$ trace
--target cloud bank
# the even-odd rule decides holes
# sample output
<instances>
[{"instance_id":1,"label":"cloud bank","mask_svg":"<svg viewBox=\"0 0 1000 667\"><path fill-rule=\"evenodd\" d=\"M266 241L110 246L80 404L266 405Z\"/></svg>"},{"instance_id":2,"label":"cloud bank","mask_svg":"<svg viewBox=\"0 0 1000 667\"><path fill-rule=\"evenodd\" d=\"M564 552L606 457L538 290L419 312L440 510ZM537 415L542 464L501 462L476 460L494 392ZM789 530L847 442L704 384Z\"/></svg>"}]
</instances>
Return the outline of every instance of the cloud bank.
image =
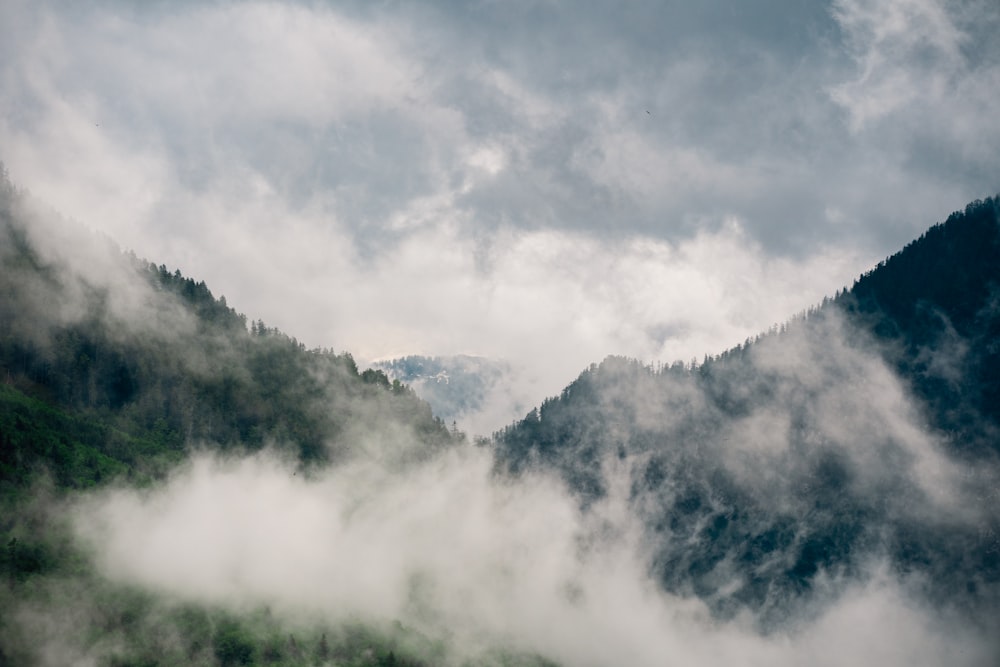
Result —
<instances>
[{"instance_id":1,"label":"cloud bank","mask_svg":"<svg viewBox=\"0 0 1000 667\"><path fill-rule=\"evenodd\" d=\"M535 369L525 381L536 400L559 388L584 364L610 353L669 361L719 351L814 303L966 201L994 193L1000 123L996 119L1000 50L992 38L1000 18L994 3L909 0L875 3L853 0L826 4L634 6L628 12L556 2L503 4L303 3L4 3L0 90L0 155L18 181L55 207L153 259L203 280L238 308L314 345L349 349L364 360L403 354L481 354Z\"/></svg>"},{"instance_id":2,"label":"cloud bank","mask_svg":"<svg viewBox=\"0 0 1000 667\"><path fill-rule=\"evenodd\" d=\"M568 465L602 475L603 494L584 503L560 465L526 467L516 477L496 474L509 452L488 447L462 447L404 465L384 466L377 455L382 444L359 448L372 454L308 476L272 453L239 459L199 455L156 490L106 490L78 503L72 516L78 537L88 546L104 576L185 600L242 610L265 606L288 620L321 618L330 623L398 621L431 637L445 639L452 660L481 657L497 647L538 654L568 665L664 664L989 665L1000 650L991 634L989 574L961 561L984 555L982 528L995 525L995 512L976 500L997 476L985 462L974 471L949 456L940 438L928 429L919 405L864 335L834 312L824 312L753 345L744 364L717 362L714 379L701 386L668 373L657 376L627 362L602 364L592 391L569 387L597 400L571 404L569 422L584 429L553 452ZM979 583L982 597L967 607L957 586L967 580ZM588 458L588 426L597 422L600 453ZM659 461L663 480L649 485L652 461ZM539 420L561 419L549 408ZM923 554L911 563L907 551Z\"/></svg>"},{"instance_id":3,"label":"cloud bank","mask_svg":"<svg viewBox=\"0 0 1000 667\"><path fill-rule=\"evenodd\" d=\"M714 620L700 601L666 595L647 575L637 556L637 536L620 500L610 500L585 516L553 480L526 479L515 484L491 478L488 454L464 450L400 474L364 465L352 465L305 480L272 456L225 461L199 456L164 487L152 492L120 491L101 494L80 507L76 515L77 531L90 543L106 576L190 600L242 609L265 605L288 618L321 617L331 622L399 620L433 636L446 638L454 659L476 655L498 645L536 652L568 664L832 664L987 664L990 646L972 628L964 628L907 594L907 586L874 563L868 577L815 595L819 611L813 619L764 636L754 629L750 617L726 622Z\"/></svg>"}]
</instances>

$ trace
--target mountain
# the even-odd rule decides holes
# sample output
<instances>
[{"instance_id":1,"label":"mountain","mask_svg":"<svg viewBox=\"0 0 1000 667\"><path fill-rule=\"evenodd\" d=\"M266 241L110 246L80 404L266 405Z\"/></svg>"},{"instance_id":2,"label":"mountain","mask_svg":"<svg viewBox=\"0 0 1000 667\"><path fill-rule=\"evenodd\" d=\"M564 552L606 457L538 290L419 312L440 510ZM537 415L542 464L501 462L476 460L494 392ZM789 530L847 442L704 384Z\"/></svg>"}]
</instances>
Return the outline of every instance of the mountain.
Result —
<instances>
[{"instance_id":1,"label":"mountain","mask_svg":"<svg viewBox=\"0 0 1000 667\"><path fill-rule=\"evenodd\" d=\"M749 611L772 629L809 609L820 590L869 577L873 562L917 586L921 598L936 609L961 609L984 627L1000 627L1000 399L1000 311L997 306L1000 283L1000 199L974 202L859 278L853 287L785 324L699 365L652 366L614 356L590 367L560 394L494 436L498 470L515 475L534 470L556 471L586 507L617 493L641 522L651 573L668 591L700 598L724 619Z\"/></svg>"},{"instance_id":2,"label":"mountain","mask_svg":"<svg viewBox=\"0 0 1000 667\"><path fill-rule=\"evenodd\" d=\"M71 525L72 509L94 493L137 488L151 493L190 467L193 458L210 456L221 462L270 453L288 466L288 477L313 478L328 466L376 457L387 467L406 468L462 444L412 391L374 368L360 372L350 354L306 348L292 337L236 312L201 283L121 251L113 243L57 216L16 188L0 169L0 576L0 665L75 664L297 664L368 659L366 664L418 665L433 662L437 649L415 632L360 623L290 624L265 612L235 612L216 605L180 602L102 576Z\"/></svg>"},{"instance_id":3,"label":"mountain","mask_svg":"<svg viewBox=\"0 0 1000 667\"><path fill-rule=\"evenodd\" d=\"M929 423L947 438L949 448L973 458L1000 454L1000 266L1000 234L997 227L997 198L970 203L963 212L957 212L869 272L861 276L840 304L859 326L872 333L884 351L882 355L929 411Z\"/></svg>"},{"instance_id":4,"label":"mountain","mask_svg":"<svg viewBox=\"0 0 1000 667\"><path fill-rule=\"evenodd\" d=\"M30 209L30 201L7 183L0 194L0 370L3 374L4 459L0 471L0 482L22 483L36 463L47 465L61 485L97 484L110 472L143 473L157 458L176 460L191 443L253 451L270 444L290 449L306 465L349 458L369 434L412 431L426 449L448 446L453 440L444 425L412 391L377 370L359 371L350 354L306 348L301 343L259 320L251 323L210 292L206 285L120 251L107 241ZM44 434L37 430L40 422L66 425ZM61 430L75 433L69 440L58 434ZM40 449L38 438L52 444ZM420 457L418 451L398 453Z\"/></svg>"},{"instance_id":5,"label":"mountain","mask_svg":"<svg viewBox=\"0 0 1000 667\"><path fill-rule=\"evenodd\" d=\"M512 379L513 370L509 363L471 355L437 356L411 355L394 359L376 362L372 366L385 372L391 380L396 380L408 386L419 396L430 404L435 415L450 425L455 422L462 426L467 420L474 427L479 423L477 417L503 401L504 397L498 394Z\"/></svg>"},{"instance_id":6,"label":"mountain","mask_svg":"<svg viewBox=\"0 0 1000 667\"><path fill-rule=\"evenodd\" d=\"M1000 280L998 200L976 201L858 279L852 288L745 344L696 364L652 365L610 356L517 422L474 446L440 417L489 408L509 369L472 357L400 359L360 371L349 353L306 348L294 338L232 309L203 283L143 260L47 210L1 175L0 189L0 664L444 665L783 664L997 664L1000 617L1000 409L996 293ZM437 413L416 391L440 401Z\"/></svg>"}]
</instances>

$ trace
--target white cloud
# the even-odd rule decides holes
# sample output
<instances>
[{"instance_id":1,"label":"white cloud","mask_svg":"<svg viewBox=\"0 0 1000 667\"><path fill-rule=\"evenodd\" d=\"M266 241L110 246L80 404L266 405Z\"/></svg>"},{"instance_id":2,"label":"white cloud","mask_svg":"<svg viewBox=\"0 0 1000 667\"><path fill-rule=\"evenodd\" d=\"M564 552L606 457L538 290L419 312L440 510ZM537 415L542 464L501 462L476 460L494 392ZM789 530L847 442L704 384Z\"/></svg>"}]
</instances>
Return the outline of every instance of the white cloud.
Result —
<instances>
[{"instance_id":1,"label":"white cloud","mask_svg":"<svg viewBox=\"0 0 1000 667\"><path fill-rule=\"evenodd\" d=\"M584 517L551 480L527 478L515 483L491 480L489 455L481 450L458 451L399 474L358 463L305 480L271 457L222 462L199 456L165 487L148 493L122 491L101 493L78 507L73 519L106 576L196 601L238 608L265 604L289 620L316 614L334 623L346 619L399 620L435 637L447 637L449 650L459 657L496 646L536 652L571 665L661 665L665 658L685 664L855 664L903 665L982 664L988 647L972 630L962 630L909 598L904 586L876 567L870 580L847 586L842 595L817 589L818 614L792 628L762 635L751 629L749 617L729 622L712 621L702 603L662 593L644 572L621 500L611 499Z\"/></svg>"},{"instance_id":2,"label":"white cloud","mask_svg":"<svg viewBox=\"0 0 1000 667\"><path fill-rule=\"evenodd\" d=\"M521 406L556 393L586 365L609 354L625 354L648 360L686 360L728 348L820 300L830 285L846 284L859 265L858 258L829 252L800 261L767 259L736 223L676 245L642 237L619 243L601 242L586 235L553 231L523 232L511 230L490 240L487 260L478 263L475 243L448 227L430 228L411 235L379 258L378 264L350 276L330 277L332 284L352 284L352 289L332 291L326 301L332 305L327 316L317 318L315 328L329 327L326 339L360 341L354 350L362 359L410 353L441 354L466 353L510 360L527 373L517 380ZM267 290L266 279L252 289ZM519 415L509 414L494 428Z\"/></svg>"},{"instance_id":3,"label":"white cloud","mask_svg":"<svg viewBox=\"0 0 1000 667\"><path fill-rule=\"evenodd\" d=\"M755 40L756 23L738 34L707 32L699 49L645 42L599 12L572 11L572 21L554 21L552 31L573 30L609 44L605 50L541 40L498 39L486 21L443 9L390 12L267 2L122 9L101 2L69 12L59 4L13 3L4 6L5 61L0 79L0 146L13 178L53 206L143 255L205 282L234 306L313 345L351 351L363 359L413 353L499 355L535 374L517 394L533 401L557 390L589 363L612 353L668 361L719 352L841 288L873 262L983 191L1000 127L992 116L1000 70L989 50L975 63L969 56L973 20L925 0L875 5L848 0L835 6L852 69L841 68L845 45L828 35L807 53ZM830 93L854 115L855 135L837 124ZM656 17L668 27L703 24L683 13ZM967 177L941 165L957 158Z\"/></svg>"},{"instance_id":4,"label":"white cloud","mask_svg":"<svg viewBox=\"0 0 1000 667\"><path fill-rule=\"evenodd\" d=\"M104 47L89 63L75 63L71 71L88 65L113 68L99 79L117 79L135 84L133 103L154 104L196 126L220 128L236 123L302 122L315 127L359 113L389 108L414 101L420 70L394 47L399 40L392 27L358 23L328 10L267 2L254 2L241 5L195 6L192 11L142 17L136 22L95 16L88 32L65 28L65 39L95 40Z\"/></svg>"},{"instance_id":5,"label":"white cloud","mask_svg":"<svg viewBox=\"0 0 1000 667\"><path fill-rule=\"evenodd\" d=\"M830 88L830 93L834 101L846 108L850 114L852 130L858 131L905 107L942 103L953 94L955 84L968 74L969 66L962 52L968 38L955 23L946 6L936 0L894 0L890 2L870 2L866 0L841 0L834 3L833 13L843 29L858 69L857 78Z\"/></svg>"}]
</instances>

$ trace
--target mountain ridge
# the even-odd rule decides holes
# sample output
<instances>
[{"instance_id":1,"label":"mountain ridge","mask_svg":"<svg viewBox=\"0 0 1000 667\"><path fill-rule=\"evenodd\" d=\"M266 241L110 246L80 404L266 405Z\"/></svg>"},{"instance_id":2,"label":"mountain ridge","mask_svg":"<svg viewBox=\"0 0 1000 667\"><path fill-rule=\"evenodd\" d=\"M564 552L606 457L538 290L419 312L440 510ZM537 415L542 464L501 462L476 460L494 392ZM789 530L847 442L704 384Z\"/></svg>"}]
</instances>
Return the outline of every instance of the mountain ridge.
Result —
<instances>
[{"instance_id":1,"label":"mountain ridge","mask_svg":"<svg viewBox=\"0 0 1000 667\"><path fill-rule=\"evenodd\" d=\"M993 297L1000 282L998 199L974 202L859 278L852 287L780 327L696 365L655 366L616 356L590 366L567 388L494 436L498 469L510 474L541 469L557 472L586 506L603 498L615 484L628 484L630 506L643 520L648 547L654 554L650 572L670 591L699 596L724 616L749 608L779 619L827 578L858 575L868 559L887 559L898 575L926 577L924 593L937 604L970 605L996 617L1000 592L1000 567L995 536L1000 533L1000 515L995 510L1000 454L996 394L998 318ZM905 278L915 271L921 276L912 283Z\"/></svg>"},{"instance_id":2,"label":"mountain ridge","mask_svg":"<svg viewBox=\"0 0 1000 667\"><path fill-rule=\"evenodd\" d=\"M374 369L360 371L350 354L321 349L307 350L303 344L259 320L249 322L201 283L105 244L97 237L29 211L29 201L7 181L0 202L0 241L4 270L0 277L0 367L8 387L82 419L104 423L111 432L133 433L176 458L189 443L200 442L223 448L238 446L252 452L266 444L291 447L305 466L351 455L357 424L373 431L410 428L432 448L452 443L452 435L411 390ZM72 257L47 239L55 226L75 234ZM32 451L16 447L14 457L30 456ZM88 446L109 455L95 441Z\"/></svg>"},{"instance_id":3,"label":"mountain ridge","mask_svg":"<svg viewBox=\"0 0 1000 667\"><path fill-rule=\"evenodd\" d=\"M992 630L1000 620L1000 452L998 446L1000 355L997 295L1000 246L997 197L972 203L814 308L700 364L656 366L610 356L477 448L383 367L360 371L349 353L306 349L295 338L238 313L202 283L79 234L65 249L48 230L64 227L31 209L5 176L0 181L0 440L0 569L8 583L1 593L0 662L33 665L42 659L32 633L48 622L108 664L327 664L468 664L438 617L474 624L465 611L479 590L448 585L457 568L485 574L468 579L495 596L524 576L519 592L555 589L553 607L573 617L601 606L607 580L585 581L611 549L636 542L641 600L661 599L644 587L648 578L668 600L705 606L694 626L793 638L856 589L894 582L927 617L981 638L984 662L1000 655ZM335 525L333 543L352 538L376 575L384 562L402 567L365 579L401 581L401 612L386 626L284 616L268 603L248 612L247 597L228 607L216 598L162 599L149 591L171 591L157 578L114 580L91 559L118 529L130 561L141 560L143 542L114 522L129 507L136 525L162 527L176 490L230 488L235 484L248 494L206 502L185 518L192 524L231 505L257 507L262 516L236 515L235 524L263 525L276 534L299 518L278 501L270 524L254 499L259 488L317 520L312 531ZM542 640L514 642L514 632L501 622L496 635L511 643L473 653L480 664L549 665ZM352 573L310 569L325 556L292 552L293 568L354 584ZM81 543L64 524L82 513L107 522ZM220 561L245 564L263 544L237 532L236 549ZM205 544L180 549L169 563L145 553L160 570L212 548L210 536L194 531ZM522 558L565 536L569 561ZM68 590L82 625L70 627L50 605ZM513 526L515 530L471 545L472 563L452 543ZM464 524L455 511L495 506ZM327 591L328 581L306 577L306 591ZM409 542L386 539L401 520ZM474 479L485 458L493 467L489 480ZM557 580L540 582L524 562ZM251 579L275 573L244 566ZM207 526L221 534L231 527L224 521ZM458 599L461 615L441 612ZM435 487L450 472L443 497Z\"/></svg>"}]
</instances>

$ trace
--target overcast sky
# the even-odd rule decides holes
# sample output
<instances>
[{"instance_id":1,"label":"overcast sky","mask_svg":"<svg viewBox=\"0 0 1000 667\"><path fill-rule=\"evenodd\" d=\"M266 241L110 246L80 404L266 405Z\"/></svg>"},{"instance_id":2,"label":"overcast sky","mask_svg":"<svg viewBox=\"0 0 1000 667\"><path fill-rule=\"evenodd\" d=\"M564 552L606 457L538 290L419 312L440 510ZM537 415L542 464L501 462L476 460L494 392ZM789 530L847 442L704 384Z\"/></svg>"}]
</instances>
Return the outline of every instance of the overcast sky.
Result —
<instances>
[{"instance_id":1,"label":"overcast sky","mask_svg":"<svg viewBox=\"0 0 1000 667\"><path fill-rule=\"evenodd\" d=\"M486 355L529 367L534 401L556 392L588 364L612 353L668 362L721 351L831 294L957 208L1000 189L1000 6L996 1L879 0L732 2L590 2L513 0L502 2L147 2L0 0L0 156L15 182L72 219L110 235L125 248L203 281L238 310L314 345L349 351L362 361L413 353Z\"/></svg>"}]
</instances>

